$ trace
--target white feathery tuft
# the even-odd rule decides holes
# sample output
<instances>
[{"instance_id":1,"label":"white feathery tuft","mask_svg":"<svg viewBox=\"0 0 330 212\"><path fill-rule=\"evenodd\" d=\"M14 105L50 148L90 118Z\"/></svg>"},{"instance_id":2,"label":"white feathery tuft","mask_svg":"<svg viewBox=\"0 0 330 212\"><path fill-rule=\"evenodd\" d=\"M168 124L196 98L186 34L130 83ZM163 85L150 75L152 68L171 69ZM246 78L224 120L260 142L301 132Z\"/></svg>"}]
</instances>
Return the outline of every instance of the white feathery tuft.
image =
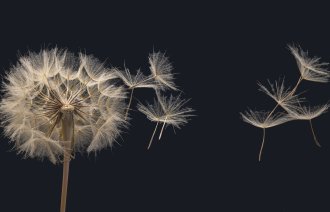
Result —
<instances>
[{"instance_id":1,"label":"white feathery tuft","mask_svg":"<svg viewBox=\"0 0 330 212\"><path fill-rule=\"evenodd\" d=\"M295 107L295 109L291 110L288 111L290 116L295 119L300 120L311 120L327 112L329 105L327 104L324 105L314 106L313 107L309 106L305 106Z\"/></svg>"},{"instance_id":2,"label":"white feathery tuft","mask_svg":"<svg viewBox=\"0 0 330 212\"><path fill-rule=\"evenodd\" d=\"M318 57L312 57L312 58L308 56L308 52L304 52L300 47L298 47L291 45L293 46L289 46L289 49L295 58L301 75L302 79L310 81L325 83L329 81L330 75L329 71L324 67L328 65L328 63L320 62L320 58Z\"/></svg>"},{"instance_id":3,"label":"white feathery tuft","mask_svg":"<svg viewBox=\"0 0 330 212\"><path fill-rule=\"evenodd\" d=\"M115 71L117 75L124 83L129 89L142 88L152 88L156 89L160 86L156 84L154 80L152 80L149 76L149 78L143 74L140 70L137 70L136 75L132 75L127 67L124 71L115 69Z\"/></svg>"},{"instance_id":4,"label":"white feathery tuft","mask_svg":"<svg viewBox=\"0 0 330 212\"><path fill-rule=\"evenodd\" d=\"M294 91L289 88L285 88L284 81L284 79L281 80L277 81L276 80L274 84L268 81L269 87L271 88L268 88L260 83L258 83L259 87L260 87L259 90L267 95L277 102L278 106L279 105L286 110L287 110L294 107L305 99L299 97L299 95L294 93Z\"/></svg>"},{"instance_id":5,"label":"white feathery tuft","mask_svg":"<svg viewBox=\"0 0 330 212\"><path fill-rule=\"evenodd\" d=\"M292 117L284 113L275 113L271 114L270 112L248 110L244 113L240 113L242 117L244 122L248 123L256 127L265 129L266 128L270 128L275 126L280 125L289 121L294 120Z\"/></svg>"},{"instance_id":6,"label":"white feathery tuft","mask_svg":"<svg viewBox=\"0 0 330 212\"><path fill-rule=\"evenodd\" d=\"M172 96L172 95L168 98L164 96L160 95L160 93L156 92L158 101L154 99L154 103L146 105L138 104L138 110L147 116L147 118L153 122L156 122L156 125L148 146L148 150L151 145L159 123L162 123L162 127L159 136L159 140L161 139L163 131L167 125L171 125L175 127L180 129L180 126L186 124L188 121L189 117L194 116L190 113L194 112L192 108L184 107L188 100L181 99L180 95L176 97Z\"/></svg>"},{"instance_id":7,"label":"white feathery tuft","mask_svg":"<svg viewBox=\"0 0 330 212\"><path fill-rule=\"evenodd\" d=\"M173 68L172 64L169 61L168 57L166 57L164 53L159 52L153 53L149 55L149 59L150 69L152 76L151 78L155 79L155 81L159 83L160 88L163 90L169 88L173 90L177 90L177 89L173 81L174 80L174 76L172 72Z\"/></svg>"},{"instance_id":8,"label":"white feathery tuft","mask_svg":"<svg viewBox=\"0 0 330 212\"><path fill-rule=\"evenodd\" d=\"M160 122L165 123L169 125L173 125L175 127L180 128L180 126L187 123L189 117L194 116L191 114L194 110L188 107L183 106L190 100L185 100L180 97L180 95L176 97L172 95L168 97L159 95L158 100L154 99L154 103L152 104L146 103L148 105L138 104L138 110L147 116L148 119L153 122Z\"/></svg>"}]
</instances>

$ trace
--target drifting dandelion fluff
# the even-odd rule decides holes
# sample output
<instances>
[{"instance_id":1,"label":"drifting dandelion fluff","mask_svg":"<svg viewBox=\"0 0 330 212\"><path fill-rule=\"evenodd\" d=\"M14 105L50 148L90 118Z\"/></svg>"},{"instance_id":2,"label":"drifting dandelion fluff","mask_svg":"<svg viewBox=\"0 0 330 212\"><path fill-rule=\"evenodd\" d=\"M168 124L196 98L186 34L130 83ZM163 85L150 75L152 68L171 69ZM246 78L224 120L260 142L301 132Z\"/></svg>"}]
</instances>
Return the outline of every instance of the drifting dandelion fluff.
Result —
<instances>
[{"instance_id":1,"label":"drifting dandelion fluff","mask_svg":"<svg viewBox=\"0 0 330 212\"><path fill-rule=\"evenodd\" d=\"M312 119L316 118L325 113L326 113L329 107L328 103L324 105L316 106L312 107L308 106L301 106L289 111L289 115L293 118L299 120L307 120L309 123L313 136L315 142L317 146L321 147L320 143L319 143L314 130L312 123Z\"/></svg>"},{"instance_id":2,"label":"drifting dandelion fluff","mask_svg":"<svg viewBox=\"0 0 330 212\"><path fill-rule=\"evenodd\" d=\"M261 91L272 98L272 99L276 101L278 105L287 110L302 101L302 100L298 95L294 94L296 88L293 89L285 88L284 82L284 78L283 80L275 81L274 85L268 81L270 88L270 89L260 83L258 83L258 84L260 88L259 90Z\"/></svg>"},{"instance_id":3,"label":"drifting dandelion fluff","mask_svg":"<svg viewBox=\"0 0 330 212\"><path fill-rule=\"evenodd\" d=\"M124 83L128 88L130 92L130 97L128 105L126 109L125 118L126 119L128 115L133 97L134 89L139 88L152 88L157 91L158 89L165 90L169 88L173 90L177 90L175 85L173 81L174 79L173 72L172 74L173 67L169 61L168 57L166 57L164 53L159 52L155 52L149 55L149 61L151 76L145 76L139 69L136 74L137 75L132 75L129 70L130 69L125 68L125 70L121 71L117 70L116 72L119 78L121 78Z\"/></svg>"},{"instance_id":4,"label":"drifting dandelion fluff","mask_svg":"<svg viewBox=\"0 0 330 212\"><path fill-rule=\"evenodd\" d=\"M329 64L320 62L320 58L316 57L312 58L308 56L308 52L304 52L301 48L293 46L289 46L289 49L294 56L297 62L297 63L301 76L302 79L310 81L319 82L323 83L328 82L330 76L329 71L324 67Z\"/></svg>"},{"instance_id":5,"label":"drifting dandelion fluff","mask_svg":"<svg viewBox=\"0 0 330 212\"><path fill-rule=\"evenodd\" d=\"M190 113L194 111L190 108L184 106L188 100L181 99L180 95L176 97L172 96L168 97L158 95L158 100L155 99L153 104L149 104L145 105L141 104L138 105L138 110L147 116L148 119L153 122L156 122L156 125L148 146L148 150L151 145L159 123L163 123L159 137L159 141L160 140L164 129L166 125L172 125L172 126L180 129L180 127L188 122L188 118L192 116Z\"/></svg>"},{"instance_id":6,"label":"drifting dandelion fluff","mask_svg":"<svg viewBox=\"0 0 330 212\"><path fill-rule=\"evenodd\" d=\"M244 113L240 113L244 122L248 123L256 127L263 129L263 135L262 142L259 153L259 157L258 158L260 162L261 160L262 152L264 147L265 137L266 132L265 129L277 126L289 121L293 120L294 119L290 116L286 114L282 113L276 113L276 114L269 112L265 112L255 111L249 110Z\"/></svg>"},{"instance_id":7,"label":"drifting dandelion fluff","mask_svg":"<svg viewBox=\"0 0 330 212\"><path fill-rule=\"evenodd\" d=\"M327 112L329 105L327 104L323 105L317 106L312 107L310 106L300 106L298 109L298 107L294 110L290 110L289 113L289 115L296 119L301 120L311 120Z\"/></svg>"},{"instance_id":8,"label":"drifting dandelion fluff","mask_svg":"<svg viewBox=\"0 0 330 212\"><path fill-rule=\"evenodd\" d=\"M173 81L174 79L173 72L172 74L173 67L169 61L168 57L166 57L164 53L158 52L150 54L149 57L150 70L152 75L149 79L154 79L159 85L162 90L164 90L167 88L169 88L173 90L177 90L177 89Z\"/></svg>"},{"instance_id":9,"label":"drifting dandelion fluff","mask_svg":"<svg viewBox=\"0 0 330 212\"><path fill-rule=\"evenodd\" d=\"M277 102L276 106L269 112L260 112L248 111L244 114L240 113L244 121L255 126L263 129L263 139L259 154L259 161L260 161L265 138L265 129L271 127L279 125L291 120L309 120L310 125L315 142L319 147L320 145L316 138L312 124L312 119L326 112L328 105L313 108L307 107L302 107L300 103L304 100L298 96L300 95L295 94L300 84L303 80L318 82L328 82L330 75L329 71L325 67L328 63L321 63L319 58L316 57L312 58L308 57L308 53L301 50L301 49L294 46L288 46L295 58L300 72L300 76L296 84L292 90L284 87L284 80L275 82L275 85L269 82L270 88L267 87L259 83L260 88L259 90L263 92ZM285 113L275 113L278 108L284 109Z\"/></svg>"},{"instance_id":10,"label":"drifting dandelion fluff","mask_svg":"<svg viewBox=\"0 0 330 212\"><path fill-rule=\"evenodd\" d=\"M153 81L149 80L148 80L147 76L143 75L143 73L139 70L136 71L138 72L134 75L131 74L129 70L126 67L124 71L116 70L116 74L122 79L126 86L128 86L128 89L141 88L157 88L157 86Z\"/></svg>"},{"instance_id":11,"label":"drifting dandelion fluff","mask_svg":"<svg viewBox=\"0 0 330 212\"><path fill-rule=\"evenodd\" d=\"M129 70L126 67L124 71L116 70L116 74L117 74L119 78L121 78L124 83L128 88L129 91L130 89L130 97L129 101L125 114L125 119L126 119L130 108L133 96L134 90L134 89L139 88L151 88L156 89L159 87L151 77L149 78L143 75L143 73L139 70L138 69L136 75L132 75Z\"/></svg>"},{"instance_id":12,"label":"drifting dandelion fluff","mask_svg":"<svg viewBox=\"0 0 330 212\"><path fill-rule=\"evenodd\" d=\"M280 125L284 123L292 120L293 118L284 113L280 113L272 114L270 116L270 112L256 111L249 110L244 113L241 113L241 115L243 119L243 121L259 128L263 128L264 129L274 127L278 125Z\"/></svg>"},{"instance_id":13,"label":"drifting dandelion fluff","mask_svg":"<svg viewBox=\"0 0 330 212\"><path fill-rule=\"evenodd\" d=\"M125 95L123 88L117 86L112 82L116 77L113 71L106 68L95 58L82 54L77 57L64 50L54 49L50 50L44 50L39 53L30 53L26 56L20 58L19 63L7 73L3 90L5 94L1 102L0 109L6 136L10 138L19 152L24 153L25 157L48 158L51 162L56 163L63 157L63 175L61 205L61 211L65 211L69 164L71 158L75 151L82 151L93 152L112 145L125 123L123 106Z\"/></svg>"}]
</instances>

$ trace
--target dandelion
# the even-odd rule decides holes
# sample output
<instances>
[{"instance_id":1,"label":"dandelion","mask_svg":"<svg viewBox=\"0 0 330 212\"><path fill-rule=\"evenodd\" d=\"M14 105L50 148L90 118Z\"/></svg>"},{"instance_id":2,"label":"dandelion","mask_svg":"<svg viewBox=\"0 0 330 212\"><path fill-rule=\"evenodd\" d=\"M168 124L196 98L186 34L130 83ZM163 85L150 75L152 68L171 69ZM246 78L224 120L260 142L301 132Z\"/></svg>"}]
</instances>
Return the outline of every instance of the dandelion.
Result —
<instances>
[{"instance_id":1,"label":"dandelion","mask_svg":"<svg viewBox=\"0 0 330 212\"><path fill-rule=\"evenodd\" d=\"M147 148L149 149L151 145L159 123L163 123L159 136L159 140L161 139L163 131L166 125L170 125L180 129L180 127L188 122L188 118L192 116L191 113L193 109L183 106L190 100L185 100L180 97L180 95L175 97L175 96L166 97L161 95L157 95L159 100L154 99L154 103L145 105L141 104L138 105L138 110L147 116L148 119L153 122L156 122L156 125Z\"/></svg>"},{"instance_id":2,"label":"dandelion","mask_svg":"<svg viewBox=\"0 0 330 212\"><path fill-rule=\"evenodd\" d=\"M65 212L70 159L71 160L75 152L80 151L94 152L112 145L126 123L124 119L124 100L126 96L125 91L122 87L115 85L114 81L117 77L114 72L110 70L93 57L82 54L77 57L65 50L56 49L44 50L39 53L30 53L26 56L21 57L18 64L7 73L3 87L4 96L0 105L0 110L5 133L14 144L18 151L26 157L48 158L52 163L63 162L63 172L61 206L61 212Z\"/></svg>"},{"instance_id":3,"label":"dandelion","mask_svg":"<svg viewBox=\"0 0 330 212\"><path fill-rule=\"evenodd\" d=\"M312 123L312 119L313 119L327 112L329 105L327 104L323 105L311 107L309 106L303 106L297 107L293 110L291 110L289 111L289 115L293 118L299 120L307 120L309 123L313 136L315 142L318 147L321 147L320 143L319 143L314 131Z\"/></svg>"},{"instance_id":4,"label":"dandelion","mask_svg":"<svg viewBox=\"0 0 330 212\"><path fill-rule=\"evenodd\" d=\"M294 119L290 116L284 113L278 113L274 114L270 112L265 112L255 111L249 110L244 113L240 113L244 121L256 127L263 129L263 135L262 142L259 153L259 158L258 156L259 161L261 161L262 153L264 146L266 132L266 128L269 128L277 126L289 121L293 120Z\"/></svg>"},{"instance_id":5,"label":"dandelion","mask_svg":"<svg viewBox=\"0 0 330 212\"><path fill-rule=\"evenodd\" d=\"M165 55L159 52L151 54L149 58L151 76L145 76L139 69L134 76L126 67L123 71L108 68L102 63L91 55L80 54L76 56L68 51L56 49L43 50L38 53L30 53L20 58L18 63L6 74L2 90L4 94L0 104L1 123L4 127L5 135L9 137L15 148L27 158L49 159L53 164L63 163L63 172L60 211L65 212L70 162L74 157L76 152L94 153L104 148L111 147L127 124L126 118L131 104L134 88L153 88L158 96L159 89L171 88L176 89L173 80L172 67ZM140 106L141 111L147 112L148 117L157 117L157 123L164 123L159 138L167 124L178 128L186 123L192 108L182 108L186 102L179 97L174 98L172 95L169 99L163 97L153 106L148 107ZM127 91L131 91L128 106L125 102ZM125 86L118 85L118 79L122 80Z\"/></svg>"},{"instance_id":6,"label":"dandelion","mask_svg":"<svg viewBox=\"0 0 330 212\"><path fill-rule=\"evenodd\" d=\"M134 89L139 88L151 88L156 89L159 87L158 86L151 78L147 78L145 75L144 77L143 73L139 70L138 69L136 75L132 75L129 70L126 67L124 71L116 70L116 73L118 76L124 83L128 88L129 91L130 89L130 97L129 101L125 114L125 119L126 119L130 108L133 96Z\"/></svg>"}]
</instances>

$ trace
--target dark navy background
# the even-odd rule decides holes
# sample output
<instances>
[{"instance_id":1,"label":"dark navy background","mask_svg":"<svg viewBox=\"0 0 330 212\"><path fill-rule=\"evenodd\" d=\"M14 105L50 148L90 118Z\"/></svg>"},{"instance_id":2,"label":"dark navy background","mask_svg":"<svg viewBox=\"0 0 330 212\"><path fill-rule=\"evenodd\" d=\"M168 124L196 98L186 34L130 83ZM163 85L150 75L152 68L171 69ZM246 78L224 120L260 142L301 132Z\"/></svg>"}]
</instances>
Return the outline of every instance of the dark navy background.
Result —
<instances>
[{"instance_id":1,"label":"dark navy background","mask_svg":"<svg viewBox=\"0 0 330 212\"><path fill-rule=\"evenodd\" d=\"M330 61L330 48L329 13L324 5L302 5L247 3L230 3L210 4L205 1L201 4L193 3L172 3L163 2L107 4L78 2L74 4L56 2L0 4L0 68L3 72L16 62L19 54L55 46L76 52L82 51L106 61L108 65L122 67L125 63L128 68L148 71L147 55L154 50L166 51L178 74L176 82L184 91L187 98L193 98L189 104L196 110L196 115L190 123L175 133L168 127L161 141L156 141L148 152L146 147L154 127L142 114L133 111L131 127L114 148L102 151L96 156L77 156L71 164L67 212L104 211L266 211L271 212L330 211L330 130L330 114L326 114L314 121L315 129L323 148L319 149L315 145L307 122L292 122L267 130L263 161L257 163L257 156L261 141L262 131L242 122L238 114L249 107L253 109L272 109L275 105L270 98L257 91L257 81L265 82L284 76L289 84L294 85L299 76L295 60L287 49L287 44L298 43L312 55L320 56L326 61ZM2 136L0 146L0 211L59 211L62 167L53 165L47 161L24 160L13 152L7 138ZM308 91L304 94L311 104L326 103L330 98L330 85L304 82L298 91ZM137 90L135 97L140 100L151 99L155 93L148 90Z\"/></svg>"}]
</instances>

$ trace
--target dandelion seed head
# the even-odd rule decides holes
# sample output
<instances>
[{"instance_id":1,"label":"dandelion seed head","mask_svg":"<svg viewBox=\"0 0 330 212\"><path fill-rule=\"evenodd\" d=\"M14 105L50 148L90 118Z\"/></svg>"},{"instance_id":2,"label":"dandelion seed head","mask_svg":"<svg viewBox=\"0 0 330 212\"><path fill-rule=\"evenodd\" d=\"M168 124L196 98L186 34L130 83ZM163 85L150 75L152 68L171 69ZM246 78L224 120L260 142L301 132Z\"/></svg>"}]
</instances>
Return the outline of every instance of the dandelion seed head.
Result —
<instances>
[{"instance_id":1,"label":"dandelion seed head","mask_svg":"<svg viewBox=\"0 0 330 212\"><path fill-rule=\"evenodd\" d=\"M72 113L74 122L74 151L96 151L106 147L111 146L125 124L123 106L126 95L125 90L113 82L118 78L113 70L108 69L93 56L82 54L77 56L65 50L54 49L44 50L38 53L31 53L20 58L18 63L7 73L2 89L4 96L0 105L0 111L5 131L5 135L9 137L17 149L27 157L47 158L55 164L63 154L63 145L61 141L61 122L64 113Z\"/></svg>"}]
</instances>

